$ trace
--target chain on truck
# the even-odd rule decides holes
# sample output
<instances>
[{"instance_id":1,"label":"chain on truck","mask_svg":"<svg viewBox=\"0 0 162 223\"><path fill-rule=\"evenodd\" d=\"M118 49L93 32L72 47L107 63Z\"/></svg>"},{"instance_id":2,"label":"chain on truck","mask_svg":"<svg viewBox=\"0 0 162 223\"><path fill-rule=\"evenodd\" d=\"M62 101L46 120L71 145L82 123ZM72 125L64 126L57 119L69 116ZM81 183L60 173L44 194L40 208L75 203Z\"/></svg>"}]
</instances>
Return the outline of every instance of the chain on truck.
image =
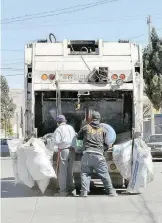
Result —
<instances>
[{"instance_id":1,"label":"chain on truck","mask_svg":"<svg viewBox=\"0 0 162 223\"><path fill-rule=\"evenodd\" d=\"M57 126L56 119L57 114L61 113L65 115L69 124L73 126L76 132L78 132L86 119L90 116L92 109L99 111L102 117L102 123L106 123L110 125L115 129L117 136L116 144L129 140L135 136L142 135L143 129L143 106L142 102L143 94L143 81L142 58L142 52L140 46L129 41L107 42L100 39L96 41L92 40L69 40L57 41L54 35L50 34L50 41L46 40L39 40L26 45L25 48L25 95L26 99L25 126L25 135L28 136L34 132L39 137L54 131ZM114 187L122 187L124 183L123 179L119 173L113 161L111 151L105 154ZM79 191L80 183L80 166L81 154L76 154L74 166L74 174L76 187ZM100 183L94 173L92 178L94 183Z\"/></svg>"}]
</instances>

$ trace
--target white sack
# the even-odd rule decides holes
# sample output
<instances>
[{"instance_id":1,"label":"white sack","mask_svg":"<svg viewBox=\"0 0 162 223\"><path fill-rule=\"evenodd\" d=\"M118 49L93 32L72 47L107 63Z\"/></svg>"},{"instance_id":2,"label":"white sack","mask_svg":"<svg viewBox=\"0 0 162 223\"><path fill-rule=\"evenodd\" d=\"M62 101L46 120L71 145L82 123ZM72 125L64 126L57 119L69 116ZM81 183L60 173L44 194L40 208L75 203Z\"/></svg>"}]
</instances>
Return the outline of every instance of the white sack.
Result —
<instances>
[{"instance_id":1,"label":"white sack","mask_svg":"<svg viewBox=\"0 0 162 223\"><path fill-rule=\"evenodd\" d=\"M17 150L19 146L23 143L23 140L19 139L12 139L14 140L10 140L6 141L8 142L9 152L10 150L10 155L12 159L16 159L17 157Z\"/></svg>"},{"instance_id":2,"label":"white sack","mask_svg":"<svg viewBox=\"0 0 162 223\"><path fill-rule=\"evenodd\" d=\"M20 180L18 172L18 160L17 159L13 159L12 162L13 173L15 181L15 185L16 184L20 183Z\"/></svg>"},{"instance_id":3,"label":"white sack","mask_svg":"<svg viewBox=\"0 0 162 223\"><path fill-rule=\"evenodd\" d=\"M107 144L107 145L114 144L114 143L116 140L116 133L114 129L112 128L113 127L105 123L101 123L101 124L103 127L103 129L104 127L107 132L107 134L105 140Z\"/></svg>"},{"instance_id":4,"label":"white sack","mask_svg":"<svg viewBox=\"0 0 162 223\"><path fill-rule=\"evenodd\" d=\"M34 138L30 141L31 145L30 146L26 146L24 149L26 157L26 161L27 167L32 177L35 181L40 180L42 180L46 178L56 178L56 175L54 170L47 155L47 150L42 140Z\"/></svg>"},{"instance_id":5,"label":"white sack","mask_svg":"<svg viewBox=\"0 0 162 223\"><path fill-rule=\"evenodd\" d=\"M129 184L127 190L129 192L138 192L141 187L146 187L148 183L152 181L154 177L153 169L153 165L151 153L150 148L145 144L143 140L139 139L136 139L134 143L133 154L133 162L131 178L130 177Z\"/></svg>"},{"instance_id":6,"label":"white sack","mask_svg":"<svg viewBox=\"0 0 162 223\"><path fill-rule=\"evenodd\" d=\"M53 141L53 133L49 133L43 136L43 140L47 141L46 142L46 148L50 151L54 152L58 152L58 145L57 147Z\"/></svg>"},{"instance_id":7,"label":"white sack","mask_svg":"<svg viewBox=\"0 0 162 223\"><path fill-rule=\"evenodd\" d=\"M49 152L50 155L50 152L53 156L53 152L58 152L58 146L57 146L53 143L53 139L51 138L47 138L46 141L46 147Z\"/></svg>"},{"instance_id":8,"label":"white sack","mask_svg":"<svg viewBox=\"0 0 162 223\"><path fill-rule=\"evenodd\" d=\"M17 151L18 147L22 144L22 140L20 139L14 139L12 140L8 140L8 142L7 140L10 154L10 156L12 160L13 173L15 180L15 184L19 183L20 181L18 171L18 164L17 155Z\"/></svg>"},{"instance_id":9,"label":"white sack","mask_svg":"<svg viewBox=\"0 0 162 223\"><path fill-rule=\"evenodd\" d=\"M114 144L113 151L113 160L116 166L123 178L128 179L131 177L131 170L132 154L132 140L129 141L121 144L115 145Z\"/></svg>"},{"instance_id":10,"label":"white sack","mask_svg":"<svg viewBox=\"0 0 162 223\"><path fill-rule=\"evenodd\" d=\"M26 157L24 152L24 148L21 146L22 147L18 148L17 153L18 156L17 163L18 174L20 181L21 182L27 186L31 188L35 185L34 180L33 180L31 175L29 171L28 170L26 163Z\"/></svg>"},{"instance_id":11,"label":"white sack","mask_svg":"<svg viewBox=\"0 0 162 223\"><path fill-rule=\"evenodd\" d=\"M56 175L50 161L51 158L53 153L48 150L47 149L44 144L44 143L41 139L37 139L32 137L26 144L22 144L22 140L14 140L9 143L10 151L12 155L11 157L13 161L13 169L15 178L15 182L17 183L21 182L31 188L35 185L35 181L37 181L37 183L43 194L50 182L50 178L56 178Z\"/></svg>"},{"instance_id":12,"label":"white sack","mask_svg":"<svg viewBox=\"0 0 162 223\"><path fill-rule=\"evenodd\" d=\"M48 186L50 182L50 178L45 178L45 179L37 181L36 181L38 186L42 193L44 193Z\"/></svg>"}]
</instances>

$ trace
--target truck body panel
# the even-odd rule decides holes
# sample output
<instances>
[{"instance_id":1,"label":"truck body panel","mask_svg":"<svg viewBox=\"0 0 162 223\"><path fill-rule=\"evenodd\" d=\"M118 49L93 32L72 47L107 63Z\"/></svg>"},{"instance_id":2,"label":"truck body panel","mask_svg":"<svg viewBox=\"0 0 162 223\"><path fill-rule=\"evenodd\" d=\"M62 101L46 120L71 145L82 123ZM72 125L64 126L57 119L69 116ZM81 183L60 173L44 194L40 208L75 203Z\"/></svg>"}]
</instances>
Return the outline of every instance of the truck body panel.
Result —
<instances>
[{"instance_id":1,"label":"truck body panel","mask_svg":"<svg viewBox=\"0 0 162 223\"><path fill-rule=\"evenodd\" d=\"M142 137L143 131L143 107L142 103L143 93L143 81L142 58L141 47L133 43L111 42L105 42L101 40L95 41L83 41L79 40L75 41L65 40L61 42L49 43L40 43L34 42L25 46L25 78L26 100L25 125L25 135L30 135L35 131L38 136L53 132L57 126L56 123L56 117L58 113L63 113L66 117L69 123L74 127L77 133L82 125L87 111L94 109L100 111L102 118L102 122L109 124L114 128L117 133L117 144L130 139L134 134ZM108 162L110 167L110 172L117 174L117 169L111 167L112 158L111 154ZM76 160L74 169L80 172L79 165ZM75 104L80 104L80 109L76 111ZM123 181L120 179L120 183Z\"/></svg>"}]
</instances>

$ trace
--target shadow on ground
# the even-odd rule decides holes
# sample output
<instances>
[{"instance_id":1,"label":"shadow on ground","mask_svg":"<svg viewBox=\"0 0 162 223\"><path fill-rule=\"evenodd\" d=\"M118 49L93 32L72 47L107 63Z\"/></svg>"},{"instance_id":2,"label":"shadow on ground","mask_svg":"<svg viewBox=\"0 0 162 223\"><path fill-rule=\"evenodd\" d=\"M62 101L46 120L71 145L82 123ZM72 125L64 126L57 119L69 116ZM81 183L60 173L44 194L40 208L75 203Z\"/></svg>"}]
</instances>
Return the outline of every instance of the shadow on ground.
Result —
<instances>
[{"instance_id":1,"label":"shadow on ground","mask_svg":"<svg viewBox=\"0 0 162 223\"><path fill-rule=\"evenodd\" d=\"M46 196L53 196L55 191L54 188L50 187L46 190L44 194L43 195L37 187L31 189L24 185L19 184L15 185L14 179L13 177L9 177L7 178L1 178L1 198L14 198L27 197ZM92 187L94 188L90 190L89 196L102 196L106 195L105 191L104 191L103 187ZM120 196L124 196L131 195L125 192L127 191L123 190L119 190L121 189L117 190L117 191ZM138 195L136 194L130 194L133 195Z\"/></svg>"},{"instance_id":2,"label":"shadow on ground","mask_svg":"<svg viewBox=\"0 0 162 223\"><path fill-rule=\"evenodd\" d=\"M89 194L90 195L106 195L106 193L103 187L93 187L93 190L92 188ZM131 193L131 194L127 192L126 193L126 189L117 189L117 192L119 196L124 196L133 195L137 195L141 193Z\"/></svg>"},{"instance_id":3,"label":"shadow on ground","mask_svg":"<svg viewBox=\"0 0 162 223\"><path fill-rule=\"evenodd\" d=\"M42 194L38 188L35 188L31 189L24 185L20 184L15 185L15 182L13 177L10 177L6 178L1 178L1 198L12 198L27 197L44 196L52 196L54 192L51 190L47 190L42 196Z\"/></svg>"}]
</instances>

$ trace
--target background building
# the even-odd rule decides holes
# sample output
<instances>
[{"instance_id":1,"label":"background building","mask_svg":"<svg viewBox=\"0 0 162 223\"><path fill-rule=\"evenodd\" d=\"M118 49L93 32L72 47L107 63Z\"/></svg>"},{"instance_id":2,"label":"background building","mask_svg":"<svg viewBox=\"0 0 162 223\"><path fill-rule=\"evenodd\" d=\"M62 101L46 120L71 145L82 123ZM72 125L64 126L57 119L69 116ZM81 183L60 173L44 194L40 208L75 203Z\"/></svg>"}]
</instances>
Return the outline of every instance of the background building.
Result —
<instances>
[{"instance_id":1,"label":"background building","mask_svg":"<svg viewBox=\"0 0 162 223\"><path fill-rule=\"evenodd\" d=\"M144 96L143 98L144 112L143 133L144 139L147 140L149 139L150 135L155 134L162 134L162 110L161 108L158 112L156 109L154 109L150 101L147 97L148 96Z\"/></svg>"},{"instance_id":2,"label":"background building","mask_svg":"<svg viewBox=\"0 0 162 223\"><path fill-rule=\"evenodd\" d=\"M14 135L15 137L19 136L20 138L22 133L21 124L22 120L23 122L22 118L24 118L24 103L25 105L24 96L24 90L22 89L10 89L10 95L13 99L13 101L16 106L16 110L15 111L14 116L11 121L12 126Z\"/></svg>"}]
</instances>

